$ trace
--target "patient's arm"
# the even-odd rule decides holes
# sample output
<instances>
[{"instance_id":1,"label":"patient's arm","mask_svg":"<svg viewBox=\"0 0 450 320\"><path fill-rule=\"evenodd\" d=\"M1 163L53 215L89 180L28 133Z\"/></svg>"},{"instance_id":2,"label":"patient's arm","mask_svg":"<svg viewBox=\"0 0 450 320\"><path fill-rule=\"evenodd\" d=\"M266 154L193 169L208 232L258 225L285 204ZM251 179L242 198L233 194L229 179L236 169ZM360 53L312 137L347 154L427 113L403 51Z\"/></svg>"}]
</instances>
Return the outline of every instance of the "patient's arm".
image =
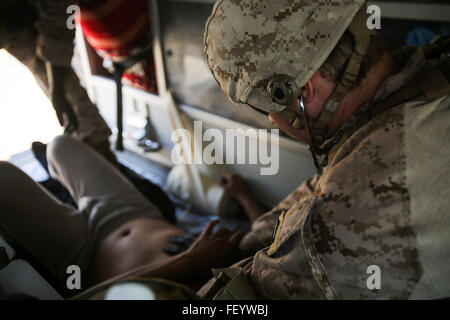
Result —
<instances>
[{"instance_id":1,"label":"patient's arm","mask_svg":"<svg viewBox=\"0 0 450 320\"><path fill-rule=\"evenodd\" d=\"M256 199L256 198L252 196L244 179L238 175L224 174L221 179L221 185L225 188L226 192L237 199L241 204L244 208L246 212L249 219L252 223L265 213L265 211Z\"/></svg>"},{"instance_id":2,"label":"patient's arm","mask_svg":"<svg viewBox=\"0 0 450 320\"><path fill-rule=\"evenodd\" d=\"M161 278L174 281L177 281L192 287L194 283L200 285L211 276L211 268L225 267L230 265L233 252L243 235L242 233L232 233L225 229L222 229L213 234L212 231L219 220L216 220L209 223L203 232L187 251L183 253L170 258L137 268L113 278L101 284L111 283L131 277L142 277Z\"/></svg>"}]
</instances>

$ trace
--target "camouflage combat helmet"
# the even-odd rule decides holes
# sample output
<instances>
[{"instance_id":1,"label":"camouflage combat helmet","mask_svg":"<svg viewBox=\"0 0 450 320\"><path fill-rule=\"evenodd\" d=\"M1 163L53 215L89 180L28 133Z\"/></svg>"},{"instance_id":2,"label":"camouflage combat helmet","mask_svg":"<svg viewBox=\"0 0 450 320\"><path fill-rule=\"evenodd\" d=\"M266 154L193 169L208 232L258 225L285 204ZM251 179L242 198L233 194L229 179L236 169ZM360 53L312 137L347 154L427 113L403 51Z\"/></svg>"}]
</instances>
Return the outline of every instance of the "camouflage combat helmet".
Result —
<instances>
[{"instance_id":1,"label":"camouflage combat helmet","mask_svg":"<svg viewBox=\"0 0 450 320\"><path fill-rule=\"evenodd\" d=\"M218 0L215 5L205 27L205 53L210 67L217 82L232 102L239 104L245 104L263 112L282 113L289 117L294 128L306 128L313 156L317 166L317 156L322 155L320 147L325 139L329 123L343 98L356 81L360 70L360 65L370 43L370 36L373 32L367 29L367 6L365 0L338 0L323 2L312 0L282 0L272 1L250 0ZM354 39L354 51L348 63L343 76L319 117L311 120L300 110L300 116L290 111L287 106L295 100L301 98L301 89L326 60L346 30L350 31Z\"/></svg>"}]
</instances>

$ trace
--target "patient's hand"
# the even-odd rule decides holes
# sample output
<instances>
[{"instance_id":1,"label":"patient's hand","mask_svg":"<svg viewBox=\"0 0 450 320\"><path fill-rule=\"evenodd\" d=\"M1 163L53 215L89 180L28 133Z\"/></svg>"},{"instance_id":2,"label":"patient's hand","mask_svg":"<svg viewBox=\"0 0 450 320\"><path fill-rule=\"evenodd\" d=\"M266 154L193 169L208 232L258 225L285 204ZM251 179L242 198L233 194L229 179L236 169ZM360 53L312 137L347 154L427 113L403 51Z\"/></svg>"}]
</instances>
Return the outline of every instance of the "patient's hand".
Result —
<instances>
[{"instance_id":1,"label":"patient's hand","mask_svg":"<svg viewBox=\"0 0 450 320\"><path fill-rule=\"evenodd\" d=\"M221 184L222 186L228 194L234 197L238 200L241 200L245 198L251 197L251 194L249 190L248 186L246 182L241 176L233 174L224 174L221 178Z\"/></svg>"},{"instance_id":2,"label":"patient's hand","mask_svg":"<svg viewBox=\"0 0 450 320\"><path fill-rule=\"evenodd\" d=\"M224 174L221 179L221 183L227 193L232 196L236 198L241 204L244 208L249 219L252 223L257 220L260 216L264 214L264 210L256 198L252 196L247 185L246 181L241 177L237 175L228 174Z\"/></svg>"},{"instance_id":3,"label":"patient's hand","mask_svg":"<svg viewBox=\"0 0 450 320\"><path fill-rule=\"evenodd\" d=\"M219 221L218 219L210 222L199 237L184 254L194 261L196 266L198 266L198 275L206 275L210 276L210 269L212 268L225 267L230 265L233 252L241 238L243 237L244 233L240 232L233 233L225 229L221 229L215 233L211 233Z\"/></svg>"}]
</instances>

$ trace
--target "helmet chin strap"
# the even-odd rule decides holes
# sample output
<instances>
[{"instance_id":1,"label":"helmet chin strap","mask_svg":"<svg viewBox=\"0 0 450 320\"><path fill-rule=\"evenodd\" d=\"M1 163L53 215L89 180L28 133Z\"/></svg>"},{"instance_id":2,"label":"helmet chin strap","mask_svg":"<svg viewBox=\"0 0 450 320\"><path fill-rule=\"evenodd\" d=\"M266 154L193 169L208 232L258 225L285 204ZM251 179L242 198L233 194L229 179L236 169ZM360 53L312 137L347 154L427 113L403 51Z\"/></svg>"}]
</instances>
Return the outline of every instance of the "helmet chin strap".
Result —
<instances>
[{"instance_id":1,"label":"helmet chin strap","mask_svg":"<svg viewBox=\"0 0 450 320\"><path fill-rule=\"evenodd\" d=\"M320 173L327 164L327 151L322 148L329 132L329 126L335 114L342 102L344 98L357 82L361 64L370 44L371 36L376 34L376 30L369 30L366 24L368 16L367 17L366 6L363 6L354 18L348 29L354 40L354 49L347 63L343 74L339 80L321 112L317 118L313 119L308 116L305 110L302 99L301 94L303 90L291 76L285 75L275 75L268 83L267 90L271 97L273 102L288 107L290 103L298 98L300 107L299 113L293 111L287 108L279 113L283 118L287 120L294 129L305 129L310 148L316 167Z\"/></svg>"},{"instance_id":2,"label":"helmet chin strap","mask_svg":"<svg viewBox=\"0 0 450 320\"><path fill-rule=\"evenodd\" d=\"M306 137L307 140L309 144L309 148L312 156L313 158L314 164L318 172L318 174L322 174L322 169L323 165L322 165L324 160L322 159L324 156L320 154L316 148L318 147L313 143L312 136L313 131L310 129L312 128L311 124L312 120L311 119L307 114L305 110L305 107L303 103L303 99L302 96L298 96L299 105L299 109L300 117L303 119L304 123L303 128L305 129Z\"/></svg>"},{"instance_id":3,"label":"helmet chin strap","mask_svg":"<svg viewBox=\"0 0 450 320\"><path fill-rule=\"evenodd\" d=\"M364 7L358 12L348 30L354 38L354 49L343 74L321 112L316 119L311 119L305 112L301 96L299 98L300 107L305 129L316 168L321 172L323 167L327 166L327 152L321 148L327 137L329 132L329 126L335 114L342 102L344 98L356 83L360 72L360 67L363 59L370 45L370 37L375 34L375 30L369 30L366 25L367 18L366 7Z\"/></svg>"}]
</instances>

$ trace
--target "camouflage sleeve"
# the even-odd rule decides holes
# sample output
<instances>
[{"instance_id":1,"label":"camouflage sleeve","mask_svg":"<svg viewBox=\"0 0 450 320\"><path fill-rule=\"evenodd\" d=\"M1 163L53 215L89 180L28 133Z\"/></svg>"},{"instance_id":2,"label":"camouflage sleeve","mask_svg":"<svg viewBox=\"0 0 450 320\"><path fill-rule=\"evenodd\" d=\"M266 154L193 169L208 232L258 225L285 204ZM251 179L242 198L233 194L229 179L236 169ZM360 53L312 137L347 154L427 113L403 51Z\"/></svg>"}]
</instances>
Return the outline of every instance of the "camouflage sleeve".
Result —
<instances>
[{"instance_id":1,"label":"camouflage sleeve","mask_svg":"<svg viewBox=\"0 0 450 320\"><path fill-rule=\"evenodd\" d=\"M70 66L74 47L74 31L67 28L66 23L68 16L66 12L68 6L72 4L72 1L58 0L38 0L36 4L38 14L38 18L35 26L38 32L37 41L37 54L43 59L50 62L55 65L66 66Z\"/></svg>"},{"instance_id":2,"label":"camouflage sleeve","mask_svg":"<svg viewBox=\"0 0 450 320\"><path fill-rule=\"evenodd\" d=\"M304 182L295 190L276 206L253 223L251 231L243 238L239 245L239 251L241 258L252 256L258 251L270 245L272 241L273 230L278 220L279 215L284 211L286 211L297 202L305 195L312 193L318 180L318 176L317 175L312 178Z\"/></svg>"}]
</instances>

